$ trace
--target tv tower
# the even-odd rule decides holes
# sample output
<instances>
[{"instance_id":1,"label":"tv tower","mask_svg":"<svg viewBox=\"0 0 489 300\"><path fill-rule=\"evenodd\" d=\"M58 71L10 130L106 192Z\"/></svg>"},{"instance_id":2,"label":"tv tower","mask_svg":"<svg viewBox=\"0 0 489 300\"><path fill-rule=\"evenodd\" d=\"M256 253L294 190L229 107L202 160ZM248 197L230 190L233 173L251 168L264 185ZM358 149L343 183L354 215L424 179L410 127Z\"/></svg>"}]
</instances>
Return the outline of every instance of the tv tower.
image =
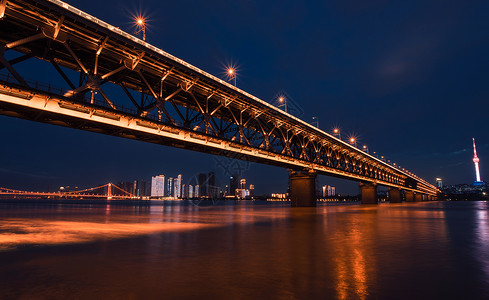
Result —
<instances>
[{"instance_id":1,"label":"tv tower","mask_svg":"<svg viewBox=\"0 0 489 300\"><path fill-rule=\"evenodd\" d=\"M475 141L475 138L473 138L473 144L474 154L473 161L475 165L476 177L476 183L481 182L479 170L479 158L477 157Z\"/></svg>"}]
</instances>

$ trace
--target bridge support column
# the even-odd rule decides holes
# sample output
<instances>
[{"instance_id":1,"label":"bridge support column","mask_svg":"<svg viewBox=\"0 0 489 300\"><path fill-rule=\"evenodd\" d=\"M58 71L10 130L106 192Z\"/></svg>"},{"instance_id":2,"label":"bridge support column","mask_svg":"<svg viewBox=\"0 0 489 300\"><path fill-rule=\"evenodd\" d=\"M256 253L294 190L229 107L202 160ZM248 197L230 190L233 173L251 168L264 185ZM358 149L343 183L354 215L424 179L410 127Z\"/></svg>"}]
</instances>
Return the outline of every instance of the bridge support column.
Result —
<instances>
[{"instance_id":1,"label":"bridge support column","mask_svg":"<svg viewBox=\"0 0 489 300\"><path fill-rule=\"evenodd\" d=\"M422 194L418 193L415 193L415 202L419 202L422 201Z\"/></svg>"},{"instance_id":2,"label":"bridge support column","mask_svg":"<svg viewBox=\"0 0 489 300\"><path fill-rule=\"evenodd\" d=\"M378 204L377 195L377 185L373 183L368 183L360 182L360 199L362 204Z\"/></svg>"},{"instance_id":3,"label":"bridge support column","mask_svg":"<svg viewBox=\"0 0 489 300\"><path fill-rule=\"evenodd\" d=\"M405 192L405 196L406 202L413 202L415 201L414 197L414 193L415 192L406 190Z\"/></svg>"},{"instance_id":4,"label":"bridge support column","mask_svg":"<svg viewBox=\"0 0 489 300\"><path fill-rule=\"evenodd\" d=\"M402 203L401 190L397 188L393 188L391 187L388 192L389 194L389 202L392 203Z\"/></svg>"},{"instance_id":5,"label":"bridge support column","mask_svg":"<svg viewBox=\"0 0 489 300\"><path fill-rule=\"evenodd\" d=\"M308 172L292 171L289 173L290 185L291 207L316 207L316 188L315 184L317 173L315 172Z\"/></svg>"}]
</instances>

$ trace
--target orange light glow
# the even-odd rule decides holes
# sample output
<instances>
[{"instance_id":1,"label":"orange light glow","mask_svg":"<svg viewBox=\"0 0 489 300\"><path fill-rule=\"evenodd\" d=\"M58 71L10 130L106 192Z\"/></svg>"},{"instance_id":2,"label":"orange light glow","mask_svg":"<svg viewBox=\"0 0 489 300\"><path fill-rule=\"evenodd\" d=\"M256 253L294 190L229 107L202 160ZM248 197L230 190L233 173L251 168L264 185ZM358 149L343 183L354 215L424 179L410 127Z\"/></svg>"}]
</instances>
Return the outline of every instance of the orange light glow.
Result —
<instances>
[{"instance_id":1,"label":"orange light glow","mask_svg":"<svg viewBox=\"0 0 489 300\"><path fill-rule=\"evenodd\" d=\"M281 102L285 101L284 100L284 97L280 97L279 100Z\"/></svg>"},{"instance_id":2,"label":"orange light glow","mask_svg":"<svg viewBox=\"0 0 489 300\"><path fill-rule=\"evenodd\" d=\"M229 68L228 70L228 74L231 75L232 75L236 72L235 71L233 68Z\"/></svg>"},{"instance_id":3,"label":"orange light glow","mask_svg":"<svg viewBox=\"0 0 489 300\"><path fill-rule=\"evenodd\" d=\"M355 138L350 138L350 142L354 143L355 142Z\"/></svg>"}]
</instances>

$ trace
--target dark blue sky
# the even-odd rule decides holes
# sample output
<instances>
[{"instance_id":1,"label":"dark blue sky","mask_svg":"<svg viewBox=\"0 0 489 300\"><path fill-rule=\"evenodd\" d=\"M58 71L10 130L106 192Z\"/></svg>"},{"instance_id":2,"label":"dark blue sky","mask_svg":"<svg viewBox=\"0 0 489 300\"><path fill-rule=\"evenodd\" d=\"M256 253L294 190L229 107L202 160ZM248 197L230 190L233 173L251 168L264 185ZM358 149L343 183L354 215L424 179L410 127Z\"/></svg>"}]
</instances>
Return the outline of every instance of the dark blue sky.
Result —
<instances>
[{"instance_id":1,"label":"dark blue sky","mask_svg":"<svg viewBox=\"0 0 489 300\"><path fill-rule=\"evenodd\" d=\"M147 41L160 48L212 74L222 77L225 65L231 62L238 65L238 87L272 103L281 90L300 108L302 120L311 121L311 116L318 116L321 128L329 132L334 125L342 127L342 135L356 134L361 143L431 182L437 177L443 177L445 184L468 183L474 180L474 168L472 162L472 137L477 138L482 180L489 178L489 136L486 118L489 106L489 1L344 1L163 1L77 0L68 3L131 33L131 14L141 10L148 18ZM172 176L182 173L186 179L199 172L213 170L224 178L219 158L203 154L0 116L0 129L3 141L1 149L0 185L20 188L71 185L90 186L102 182L146 178L161 173ZM285 191L288 174L283 169L255 164L244 165L248 182L254 183L258 192ZM340 193L355 193L358 185L321 176L320 182L337 184ZM20 68L27 71L32 65L26 62Z\"/></svg>"}]
</instances>

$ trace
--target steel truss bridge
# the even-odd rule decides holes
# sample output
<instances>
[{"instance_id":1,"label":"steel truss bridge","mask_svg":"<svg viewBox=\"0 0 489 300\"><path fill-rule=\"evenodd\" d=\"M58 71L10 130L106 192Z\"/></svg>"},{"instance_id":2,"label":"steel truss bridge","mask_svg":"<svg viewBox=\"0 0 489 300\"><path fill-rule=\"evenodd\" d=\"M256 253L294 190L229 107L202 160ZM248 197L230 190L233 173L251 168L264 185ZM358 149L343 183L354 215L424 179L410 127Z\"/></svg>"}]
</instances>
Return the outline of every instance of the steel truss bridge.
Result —
<instances>
[{"instance_id":1,"label":"steel truss bridge","mask_svg":"<svg viewBox=\"0 0 489 300\"><path fill-rule=\"evenodd\" d=\"M303 170L357 181L435 197L438 189L412 173L402 170L360 150L250 94L101 20L58 0L0 0L0 66L3 75L0 79L0 114L133 139L283 167L295 170ZM36 62L36 68L43 66L56 69L59 76L50 83L64 81L67 89L58 89L39 83L52 78L42 78L42 72L37 71L27 75L40 73L39 81L31 81L16 69L16 65L27 60Z\"/></svg>"}]
</instances>

